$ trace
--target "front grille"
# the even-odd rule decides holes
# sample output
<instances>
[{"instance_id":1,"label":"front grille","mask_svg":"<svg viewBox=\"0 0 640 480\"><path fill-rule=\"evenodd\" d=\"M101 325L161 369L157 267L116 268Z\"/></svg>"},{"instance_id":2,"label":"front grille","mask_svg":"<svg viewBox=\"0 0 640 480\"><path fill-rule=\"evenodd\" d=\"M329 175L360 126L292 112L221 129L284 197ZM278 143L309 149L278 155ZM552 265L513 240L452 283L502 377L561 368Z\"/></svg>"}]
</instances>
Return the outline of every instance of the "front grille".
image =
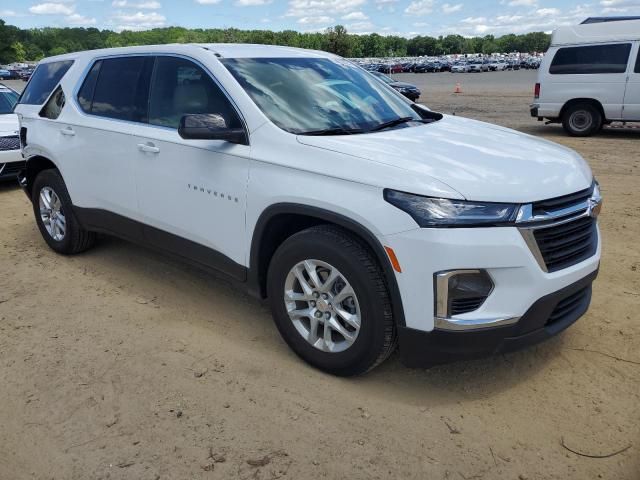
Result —
<instances>
[{"instance_id":1,"label":"front grille","mask_svg":"<svg viewBox=\"0 0 640 480\"><path fill-rule=\"evenodd\" d=\"M0 151L15 150L20 149L20 140L18 134L13 136L8 136L0 137Z\"/></svg>"},{"instance_id":2,"label":"front grille","mask_svg":"<svg viewBox=\"0 0 640 480\"><path fill-rule=\"evenodd\" d=\"M597 238L596 221L591 217L582 217L575 220L546 228L541 228L534 231L534 235L539 249L547 268L547 272L553 272L578 263L594 255L597 247Z\"/></svg>"},{"instance_id":3,"label":"front grille","mask_svg":"<svg viewBox=\"0 0 640 480\"><path fill-rule=\"evenodd\" d=\"M475 297L452 299L450 307L450 315L458 315L471 312L477 310L483 303L487 297Z\"/></svg>"},{"instance_id":4,"label":"front grille","mask_svg":"<svg viewBox=\"0 0 640 480\"><path fill-rule=\"evenodd\" d=\"M546 323L547 327L548 326L561 321L571 316L574 316L577 311L581 309L585 309L585 302L589 295L591 286L588 286L564 299L559 302L554 309Z\"/></svg>"},{"instance_id":5,"label":"front grille","mask_svg":"<svg viewBox=\"0 0 640 480\"><path fill-rule=\"evenodd\" d=\"M0 177L13 176L17 175L20 171L26 168L26 161L19 161L17 162L13 162L4 164L0 164Z\"/></svg>"},{"instance_id":6,"label":"front grille","mask_svg":"<svg viewBox=\"0 0 640 480\"><path fill-rule=\"evenodd\" d=\"M594 188L592 185L590 188L571 194L540 201L533 203L533 212L534 216L543 215L557 210L561 210L586 201L590 198L593 193Z\"/></svg>"}]
</instances>

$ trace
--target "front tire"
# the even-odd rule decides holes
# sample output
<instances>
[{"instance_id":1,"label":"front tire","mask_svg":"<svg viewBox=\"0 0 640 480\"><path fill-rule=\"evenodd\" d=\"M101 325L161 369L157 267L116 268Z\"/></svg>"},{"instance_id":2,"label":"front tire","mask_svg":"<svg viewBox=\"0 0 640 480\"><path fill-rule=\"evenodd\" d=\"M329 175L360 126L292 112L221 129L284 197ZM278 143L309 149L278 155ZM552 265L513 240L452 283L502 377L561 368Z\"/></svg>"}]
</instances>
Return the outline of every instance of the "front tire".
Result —
<instances>
[{"instance_id":1,"label":"front tire","mask_svg":"<svg viewBox=\"0 0 640 480\"><path fill-rule=\"evenodd\" d=\"M311 365L333 375L350 376L365 373L384 361L395 348L396 335L388 289L381 269L373 255L363 243L344 229L328 225L313 227L295 234L283 242L272 258L267 277L268 296L275 323L283 338L296 354Z\"/></svg>"},{"instance_id":2,"label":"front tire","mask_svg":"<svg viewBox=\"0 0 640 480\"><path fill-rule=\"evenodd\" d=\"M593 135L601 129L603 122L602 116L598 108L591 104L585 103L579 103L567 107L562 117L562 123L565 130L569 135L577 137L585 137Z\"/></svg>"},{"instance_id":3,"label":"front tire","mask_svg":"<svg viewBox=\"0 0 640 480\"><path fill-rule=\"evenodd\" d=\"M63 179L57 170L49 169L39 173L34 182L32 193L32 201L34 213L38 227L45 241L52 250L62 254L74 254L82 252L92 247L95 242L95 233L85 230L74 216L72 203Z\"/></svg>"}]
</instances>

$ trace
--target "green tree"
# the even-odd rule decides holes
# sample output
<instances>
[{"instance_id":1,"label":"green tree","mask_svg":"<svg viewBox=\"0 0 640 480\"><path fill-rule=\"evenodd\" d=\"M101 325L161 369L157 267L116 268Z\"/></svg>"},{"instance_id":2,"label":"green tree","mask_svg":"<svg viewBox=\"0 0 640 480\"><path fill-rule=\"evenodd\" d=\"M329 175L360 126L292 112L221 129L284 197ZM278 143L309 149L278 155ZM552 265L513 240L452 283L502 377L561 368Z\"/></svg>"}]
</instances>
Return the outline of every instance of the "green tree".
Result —
<instances>
[{"instance_id":1,"label":"green tree","mask_svg":"<svg viewBox=\"0 0 640 480\"><path fill-rule=\"evenodd\" d=\"M334 27L330 27L325 31L326 39L326 51L342 56L347 57L351 56L351 43L345 27L341 25L337 25Z\"/></svg>"},{"instance_id":2,"label":"green tree","mask_svg":"<svg viewBox=\"0 0 640 480\"><path fill-rule=\"evenodd\" d=\"M19 62L23 62L27 59L26 54L26 50L24 46L21 42L17 41L11 45L11 49L12 49L14 53L14 57L15 61Z\"/></svg>"}]
</instances>

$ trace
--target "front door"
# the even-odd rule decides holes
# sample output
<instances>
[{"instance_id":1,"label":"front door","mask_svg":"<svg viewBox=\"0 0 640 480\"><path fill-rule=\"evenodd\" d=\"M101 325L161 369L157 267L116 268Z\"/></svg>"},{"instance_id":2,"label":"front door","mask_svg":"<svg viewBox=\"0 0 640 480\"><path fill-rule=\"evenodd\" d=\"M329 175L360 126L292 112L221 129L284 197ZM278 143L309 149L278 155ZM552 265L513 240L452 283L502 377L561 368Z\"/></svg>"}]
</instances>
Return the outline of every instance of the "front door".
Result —
<instances>
[{"instance_id":1,"label":"front door","mask_svg":"<svg viewBox=\"0 0 640 480\"><path fill-rule=\"evenodd\" d=\"M217 140L185 140L177 133L180 120L184 114L215 113L224 116L229 126L241 127L242 123L234 107L207 71L189 59L172 56L157 56L151 84L148 125L137 131L136 183L140 212L146 225L145 235L151 243L208 266L212 266L237 278L244 279L245 247L244 241L246 198L250 147Z\"/></svg>"}]
</instances>

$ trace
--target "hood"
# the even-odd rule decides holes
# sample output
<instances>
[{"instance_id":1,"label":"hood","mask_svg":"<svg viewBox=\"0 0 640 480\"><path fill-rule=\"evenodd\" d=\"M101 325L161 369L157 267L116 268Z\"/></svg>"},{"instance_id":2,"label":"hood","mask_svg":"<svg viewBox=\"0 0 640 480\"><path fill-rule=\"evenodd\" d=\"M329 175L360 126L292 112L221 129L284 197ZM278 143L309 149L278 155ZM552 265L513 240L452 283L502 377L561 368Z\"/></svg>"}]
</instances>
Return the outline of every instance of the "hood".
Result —
<instances>
[{"instance_id":1,"label":"hood","mask_svg":"<svg viewBox=\"0 0 640 480\"><path fill-rule=\"evenodd\" d=\"M342 153L396 167L394 184L402 183L402 179L396 177L404 170L407 176L407 185L416 185L408 179L417 176L431 177L449 186L469 200L524 203L566 195L589 187L592 182L592 174L586 162L574 151L548 141L490 124L454 116L445 116L441 121L414 127L400 128L368 134L335 136L299 136L298 141L306 145ZM417 194L430 195L428 191L412 191Z\"/></svg>"},{"instance_id":2,"label":"hood","mask_svg":"<svg viewBox=\"0 0 640 480\"><path fill-rule=\"evenodd\" d=\"M10 114L4 114L0 115L0 136L4 136L13 135L17 134L19 130L19 123L17 115L12 113Z\"/></svg>"}]
</instances>

